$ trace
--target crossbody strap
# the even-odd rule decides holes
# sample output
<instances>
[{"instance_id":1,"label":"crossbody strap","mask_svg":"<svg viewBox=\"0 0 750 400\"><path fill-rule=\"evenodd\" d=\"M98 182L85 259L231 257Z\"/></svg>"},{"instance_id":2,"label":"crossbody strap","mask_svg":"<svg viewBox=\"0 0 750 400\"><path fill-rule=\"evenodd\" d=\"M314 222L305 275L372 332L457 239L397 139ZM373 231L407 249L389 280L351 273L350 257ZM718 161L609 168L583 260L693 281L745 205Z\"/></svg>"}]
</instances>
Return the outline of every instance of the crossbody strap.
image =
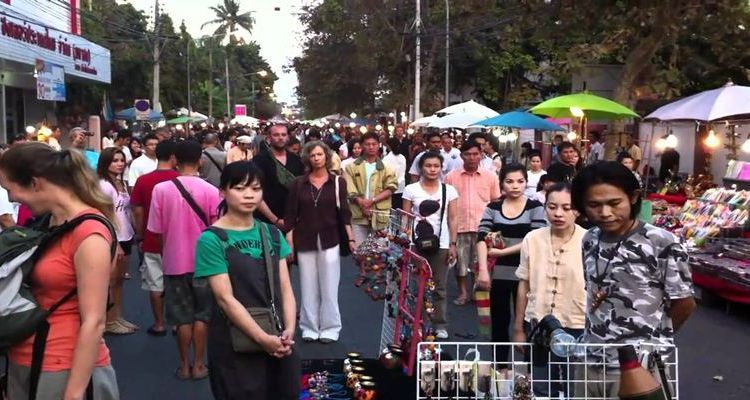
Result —
<instances>
[{"instance_id":1,"label":"crossbody strap","mask_svg":"<svg viewBox=\"0 0 750 400\"><path fill-rule=\"evenodd\" d=\"M340 188L339 179L340 177L337 176L333 179L335 179L335 188L336 206L339 211L341 207L340 200L340 194L339 196L340 191L339 186Z\"/></svg>"},{"instance_id":2,"label":"crossbody strap","mask_svg":"<svg viewBox=\"0 0 750 400\"><path fill-rule=\"evenodd\" d=\"M208 152L204 150L203 152L204 156L205 154L209 159L216 167L220 172L223 172L223 169L219 164Z\"/></svg>"},{"instance_id":3,"label":"crossbody strap","mask_svg":"<svg viewBox=\"0 0 750 400\"><path fill-rule=\"evenodd\" d=\"M209 220L205 213L198 205L193 198L180 181L177 177L171 180L180 192L182 196L200 219L206 226L210 226Z\"/></svg>"},{"instance_id":4,"label":"crossbody strap","mask_svg":"<svg viewBox=\"0 0 750 400\"><path fill-rule=\"evenodd\" d=\"M283 326L281 323L276 307L274 281L274 267L275 265L271 256L271 247L268 235L270 233L270 229L267 224L261 222L256 220L259 225L261 239L266 271L268 282L270 297L270 302L272 314L275 323L278 330L283 332Z\"/></svg>"},{"instance_id":5,"label":"crossbody strap","mask_svg":"<svg viewBox=\"0 0 750 400\"><path fill-rule=\"evenodd\" d=\"M442 233L442 227L446 205L447 193L447 189L445 184L441 184L442 190L442 200L440 214L440 218L438 236L438 241L439 243Z\"/></svg>"}]
</instances>

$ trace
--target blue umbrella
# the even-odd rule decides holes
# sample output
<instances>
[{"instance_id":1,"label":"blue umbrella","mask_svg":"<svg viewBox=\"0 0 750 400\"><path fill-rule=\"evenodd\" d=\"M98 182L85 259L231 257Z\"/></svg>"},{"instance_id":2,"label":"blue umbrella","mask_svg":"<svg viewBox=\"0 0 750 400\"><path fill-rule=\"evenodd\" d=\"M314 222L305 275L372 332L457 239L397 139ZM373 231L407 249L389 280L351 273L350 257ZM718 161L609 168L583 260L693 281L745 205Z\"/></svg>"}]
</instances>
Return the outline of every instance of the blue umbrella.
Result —
<instances>
[{"instance_id":1,"label":"blue umbrella","mask_svg":"<svg viewBox=\"0 0 750 400\"><path fill-rule=\"evenodd\" d=\"M553 123L529 113L521 111L510 111L494 117L477 122L473 125L507 127L522 129L532 129L546 131L564 131L565 129Z\"/></svg>"},{"instance_id":2,"label":"blue umbrella","mask_svg":"<svg viewBox=\"0 0 750 400\"><path fill-rule=\"evenodd\" d=\"M136 112L134 107L122 110L115 113L115 119L121 120L134 121L136 120ZM149 121L158 121L164 119L162 113L152 110L149 116Z\"/></svg>"}]
</instances>

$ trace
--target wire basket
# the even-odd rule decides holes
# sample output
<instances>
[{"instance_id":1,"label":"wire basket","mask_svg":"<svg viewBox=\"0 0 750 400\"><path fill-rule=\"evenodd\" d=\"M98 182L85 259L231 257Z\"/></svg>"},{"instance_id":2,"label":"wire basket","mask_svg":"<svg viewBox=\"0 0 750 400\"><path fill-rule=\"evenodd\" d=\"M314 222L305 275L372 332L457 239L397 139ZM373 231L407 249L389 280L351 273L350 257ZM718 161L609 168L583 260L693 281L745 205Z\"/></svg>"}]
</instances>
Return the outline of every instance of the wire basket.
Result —
<instances>
[{"instance_id":1,"label":"wire basket","mask_svg":"<svg viewBox=\"0 0 750 400\"><path fill-rule=\"evenodd\" d=\"M574 355L566 357L558 357L540 349L531 343L443 342L423 342L418 344L419 358L417 365L417 398L438 400L499 399L517 400L536 399L602 400L618 398L616 386L619 382L619 365L603 361L601 354L616 353L621 344L592 344L578 343L567 345ZM666 399L679 400L678 353L674 345L658 345L642 344L636 346L643 366L652 372L665 389Z\"/></svg>"}]
</instances>

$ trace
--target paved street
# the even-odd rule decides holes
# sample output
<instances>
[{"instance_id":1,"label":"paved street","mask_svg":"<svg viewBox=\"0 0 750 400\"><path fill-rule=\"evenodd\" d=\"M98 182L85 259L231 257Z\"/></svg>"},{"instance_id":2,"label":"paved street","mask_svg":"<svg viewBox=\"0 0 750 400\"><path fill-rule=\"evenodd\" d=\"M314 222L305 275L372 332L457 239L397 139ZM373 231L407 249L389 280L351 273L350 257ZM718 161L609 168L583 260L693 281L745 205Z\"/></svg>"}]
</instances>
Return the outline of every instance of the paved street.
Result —
<instances>
[{"instance_id":1,"label":"paved street","mask_svg":"<svg viewBox=\"0 0 750 400\"><path fill-rule=\"evenodd\" d=\"M747 361L750 354L750 313L747 308L734 306L727 315L723 302L711 300L708 306L702 305L677 338L680 349L680 398L684 400L729 399L746 399L750 397L750 377L747 373ZM118 377L122 399L155 400L178 399L182 400L211 399L208 381L182 382L173 377L177 363L177 352L173 337L155 338L140 332L133 335L120 337L107 337ZM375 303L351 284L356 270L348 259L344 266L340 288L340 300L344 329L339 343L331 345L299 344L302 358L342 358L347 351L361 351L368 357L374 357L378 349L382 303ZM131 268L134 278L126 283L125 312L128 319L139 324L145 331L150 320L146 294L139 289L137 268ZM451 340L462 340L452 335L475 332L475 314L472 307L457 307L450 304L449 309ZM714 381L713 376L723 376L723 381Z\"/></svg>"}]
</instances>

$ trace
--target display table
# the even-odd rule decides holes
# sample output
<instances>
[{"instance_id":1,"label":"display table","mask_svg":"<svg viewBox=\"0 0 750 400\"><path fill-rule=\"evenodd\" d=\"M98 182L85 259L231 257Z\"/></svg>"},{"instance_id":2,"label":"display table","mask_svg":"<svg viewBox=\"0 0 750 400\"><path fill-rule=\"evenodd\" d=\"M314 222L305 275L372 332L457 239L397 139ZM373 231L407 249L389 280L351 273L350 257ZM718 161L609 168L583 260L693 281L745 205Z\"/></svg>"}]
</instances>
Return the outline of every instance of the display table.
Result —
<instances>
[{"instance_id":1,"label":"display table","mask_svg":"<svg viewBox=\"0 0 750 400\"><path fill-rule=\"evenodd\" d=\"M690 256L690 263L692 274L694 284L710 291L720 297L729 301L746 304L750 304L750 263L729 258L717 258L710 254L695 254Z\"/></svg>"},{"instance_id":2,"label":"display table","mask_svg":"<svg viewBox=\"0 0 750 400\"><path fill-rule=\"evenodd\" d=\"M650 193L647 198L649 200L663 200L668 203L680 206L683 206L688 199L687 196L681 194L679 195L664 195L656 193Z\"/></svg>"},{"instance_id":3,"label":"display table","mask_svg":"<svg viewBox=\"0 0 750 400\"><path fill-rule=\"evenodd\" d=\"M400 369L394 370L385 369L379 361L375 359L363 359L366 374L374 378L376 385L376 399L412 399L416 398L416 378L407 376ZM315 372L326 371L333 374L342 374L344 359L317 359L315 360L302 360L302 372L304 381L305 376ZM351 396L351 389L349 393Z\"/></svg>"}]
</instances>

